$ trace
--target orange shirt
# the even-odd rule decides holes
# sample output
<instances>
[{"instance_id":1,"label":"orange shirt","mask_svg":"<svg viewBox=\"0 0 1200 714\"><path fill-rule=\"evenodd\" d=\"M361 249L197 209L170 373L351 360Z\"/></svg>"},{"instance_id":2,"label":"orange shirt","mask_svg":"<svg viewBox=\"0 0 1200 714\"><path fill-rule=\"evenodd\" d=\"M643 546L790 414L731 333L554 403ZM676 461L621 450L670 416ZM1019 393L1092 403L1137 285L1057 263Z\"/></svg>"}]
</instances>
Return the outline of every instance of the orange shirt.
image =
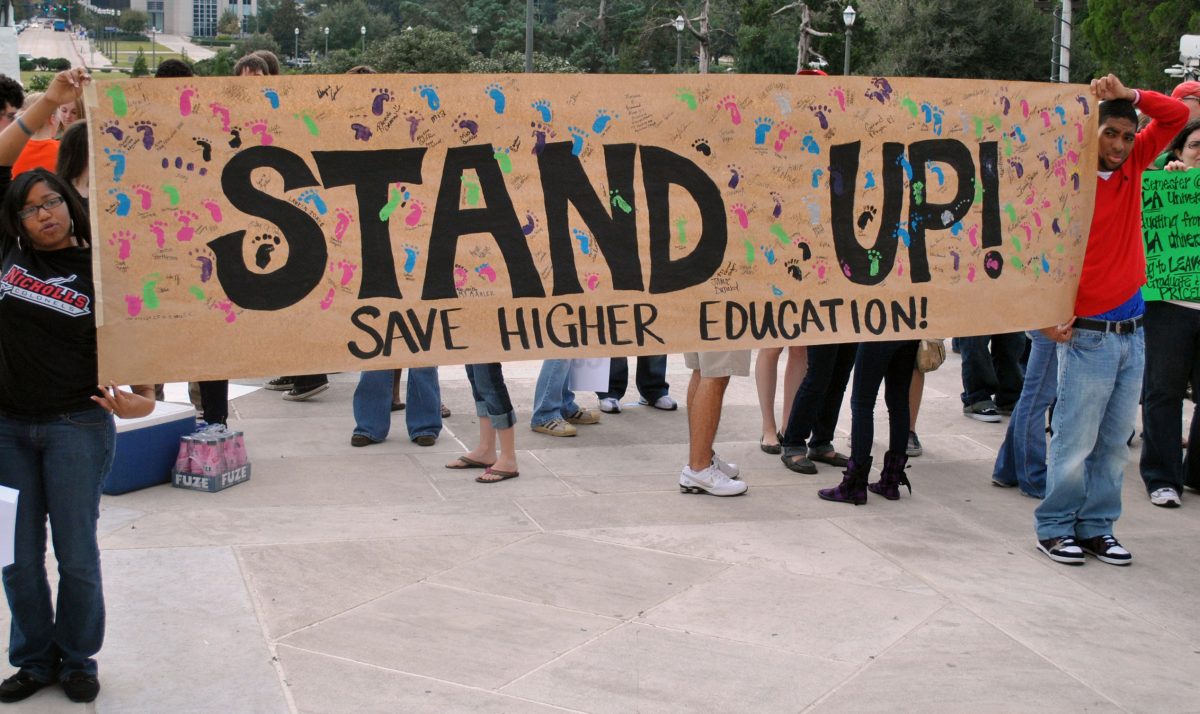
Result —
<instances>
[{"instance_id":1,"label":"orange shirt","mask_svg":"<svg viewBox=\"0 0 1200 714\"><path fill-rule=\"evenodd\" d=\"M30 140L11 168L13 177L37 167L42 167L51 172L55 171L60 141L53 139L46 139L44 140Z\"/></svg>"}]
</instances>

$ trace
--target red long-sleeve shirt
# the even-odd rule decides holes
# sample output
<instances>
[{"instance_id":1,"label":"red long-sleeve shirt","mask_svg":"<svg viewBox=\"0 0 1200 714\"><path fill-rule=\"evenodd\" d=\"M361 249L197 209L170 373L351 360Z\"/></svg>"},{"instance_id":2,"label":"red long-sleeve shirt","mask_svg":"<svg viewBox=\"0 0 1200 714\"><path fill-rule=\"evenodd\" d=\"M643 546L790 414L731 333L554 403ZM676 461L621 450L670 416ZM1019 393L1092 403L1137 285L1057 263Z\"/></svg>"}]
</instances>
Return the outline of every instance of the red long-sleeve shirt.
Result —
<instances>
[{"instance_id":1,"label":"red long-sleeve shirt","mask_svg":"<svg viewBox=\"0 0 1200 714\"><path fill-rule=\"evenodd\" d=\"M1094 211L1075 306L1075 316L1092 316L1111 310L1129 298L1146 282L1146 265L1142 234L1142 210L1141 191L1143 171L1188 122L1189 110L1185 104L1153 91L1139 90L1138 108L1155 120L1137 134L1131 154L1107 180L1098 177Z\"/></svg>"}]
</instances>

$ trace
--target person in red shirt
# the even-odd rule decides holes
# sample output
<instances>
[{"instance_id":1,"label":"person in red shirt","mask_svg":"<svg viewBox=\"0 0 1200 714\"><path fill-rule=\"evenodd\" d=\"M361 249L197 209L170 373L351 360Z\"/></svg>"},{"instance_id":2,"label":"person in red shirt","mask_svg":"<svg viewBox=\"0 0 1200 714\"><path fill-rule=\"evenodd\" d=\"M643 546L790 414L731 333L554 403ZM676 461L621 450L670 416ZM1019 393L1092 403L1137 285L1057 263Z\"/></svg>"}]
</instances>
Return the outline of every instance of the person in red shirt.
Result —
<instances>
[{"instance_id":1,"label":"person in red shirt","mask_svg":"<svg viewBox=\"0 0 1200 714\"><path fill-rule=\"evenodd\" d=\"M1109 564L1128 565L1133 557L1113 536L1113 525L1120 515L1124 465L1128 459L1127 440L1134 428L1144 366L1144 336L1142 324L1145 307L1140 290L1146 276L1141 217L1142 170L1157 156L1188 121L1188 108L1181 102L1154 92L1129 89L1111 74L1091 82L1091 93L1102 101L1099 107L1098 176L1093 216L1072 320L1041 331L1057 343L1058 373L1057 404L1054 412L1045 497L1034 512L1039 550L1056 562L1082 565L1086 552ZM1154 119L1139 135L1135 107Z\"/></svg>"}]
</instances>

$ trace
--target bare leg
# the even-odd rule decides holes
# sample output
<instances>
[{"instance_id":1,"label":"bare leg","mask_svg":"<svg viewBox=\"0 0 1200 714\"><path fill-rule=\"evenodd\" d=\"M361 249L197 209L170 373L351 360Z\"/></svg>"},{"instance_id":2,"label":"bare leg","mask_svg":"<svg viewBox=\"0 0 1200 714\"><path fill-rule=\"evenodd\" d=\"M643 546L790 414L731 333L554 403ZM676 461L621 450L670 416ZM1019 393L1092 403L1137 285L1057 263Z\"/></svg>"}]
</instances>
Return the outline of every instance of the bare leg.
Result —
<instances>
[{"instance_id":1,"label":"bare leg","mask_svg":"<svg viewBox=\"0 0 1200 714\"><path fill-rule=\"evenodd\" d=\"M923 390L925 382L925 374L914 369L910 386L909 401L909 409L910 413L909 426L909 430L914 433L919 411L923 397Z\"/></svg>"},{"instance_id":2,"label":"bare leg","mask_svg":"<svg viewBox=\"0 0 1200 714\"><path fill-rule=\"evenodd\" d=\"M777 434L779 430L774 411L778 361L784 348L766 348L759 350L755 365L755 379L761 419L761 442L768 445L778 444Z\"/></svg>"},{"instance_id":3,"label":"bare leg","mask_svg":"<svg viewBox=\"0 0 1200 714\"><path fill-rule=\"evenodd\" d=\"M786 430L788 419L791 413L792 404L800 385L807 371L807 347L789 347L787 351L787 361L785 369L783 388L784 392L782 418L779 423L781 427L778 431L782 432Z\"/></svg>"},{"instance_id":4,"label":"bare leg","mask_svg":"<svg viewBox=\"0 0 1200 714\"><path fill-rule=\"evenodd\" d=\"M496 448L497 432L492 425L490 419L486 417L479 417L479 443L476 447L465 454L465 457L477 462L490 465L498 465L498 458ZM457 458L446 465L453 468L458 462ZM513 438L511 428L504 431L509 432L510 446ZM512 451L512 467L515 468L515 451ZM503 440L500 441L503 447Z\"/></svg>"},{"instance_id":5,"label":"bare leg","mask_svg":"<svg viewBox=\"0 0 1200 714\"><path fill-rule=\"evenodd\" d=\"M701 378L698 371L694 371L692 381L689 385L688 412L689 432L689 467L695 472L701 471L711 464L713 453L713 445L720 421L723 398L730 377L708 378Z\"/></svg>"}]
</instances>

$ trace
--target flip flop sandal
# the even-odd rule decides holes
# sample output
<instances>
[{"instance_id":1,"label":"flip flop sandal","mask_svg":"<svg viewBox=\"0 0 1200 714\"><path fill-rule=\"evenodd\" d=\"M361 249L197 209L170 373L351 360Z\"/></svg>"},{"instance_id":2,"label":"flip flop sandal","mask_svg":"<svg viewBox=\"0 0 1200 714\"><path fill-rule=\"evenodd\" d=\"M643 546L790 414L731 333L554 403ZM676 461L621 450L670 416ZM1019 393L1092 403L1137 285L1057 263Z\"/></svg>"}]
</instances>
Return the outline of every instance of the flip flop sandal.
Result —
<instances>
[{"instance_id":1,"label":"flip flop sandal","mask_svg":"<svg viewBox=\"0 0 1200 714\"><path fill-rule=\"evenodd\" d=\"M482 463L464 456L457 457L457 464L453 465L447 464L444 468L455 470L461 470L481 468L486 469L491 469L491 464Z\"/></svg>"},{"instance_id":2,"label":"flip flop sandal","mask_svg":"<svg viewBox=\"0 0 1200 714\"><path fill-rule=\"evenodd\" d=\"M504 471L488 467L482 476L476 478L475 481L481 483L498 483L505 480L518 477L520 472L514 471ZM491 475L497 477L489 479L484 477Z\"/></svg>"}]
</instances>

